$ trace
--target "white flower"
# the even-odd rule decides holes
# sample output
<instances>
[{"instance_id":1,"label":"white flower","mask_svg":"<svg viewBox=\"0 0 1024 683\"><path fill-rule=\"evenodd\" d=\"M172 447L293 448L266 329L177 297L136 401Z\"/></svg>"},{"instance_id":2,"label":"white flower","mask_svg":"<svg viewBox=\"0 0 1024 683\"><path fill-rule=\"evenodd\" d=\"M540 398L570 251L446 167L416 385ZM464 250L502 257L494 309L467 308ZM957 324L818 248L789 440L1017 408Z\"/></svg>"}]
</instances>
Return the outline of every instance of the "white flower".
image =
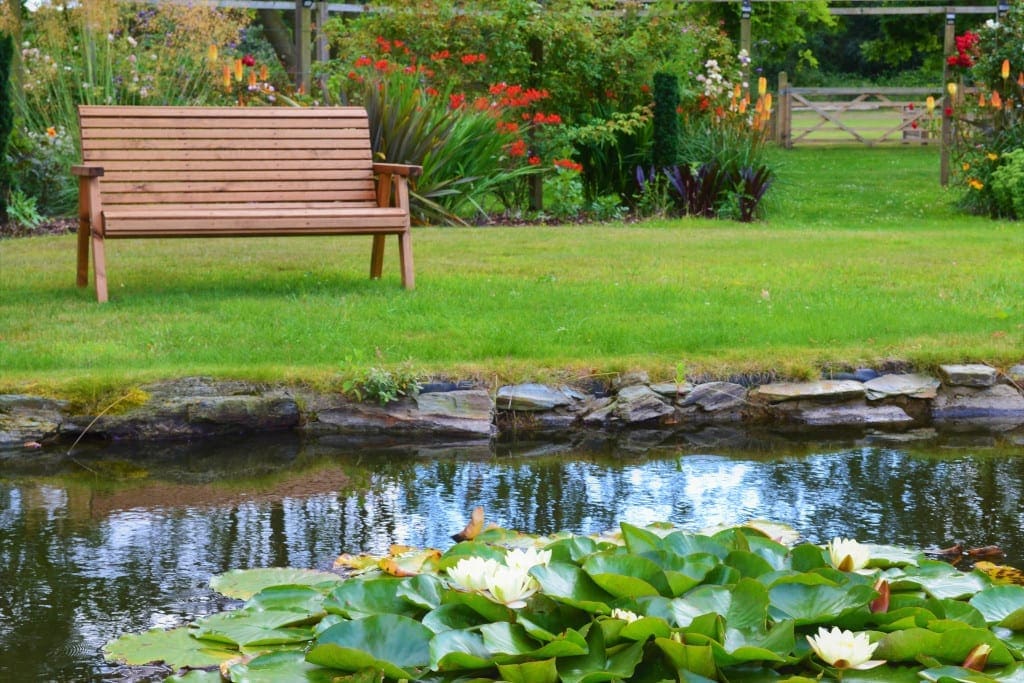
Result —
<instances>
[{"instance_id":1,"label":"white flower","mask_svg":"<svg viewBox=\"0 0 1024 683\"><path fill-rule=\"evenodd\" d=\"M518 569L496 564L493 572L486 576L486 585L492 599L513 609L521 608L526 606L526 600L539 590L539 585L528 573Z\"/></svg>"},{"instance_id":2,"label":"white flower","mask_svg":"<svg viewBox=\"0 0 1024 683\"><path fill-rule=\"evenodd\" d=\"M854 540L835 537L827 546L831 561L834 567L841 571L853 571L864 568L870 559L870 554L868 548Z\"/></svg>"},{"instance_id":3,"label":"white flower","mask_svg":"<svg viewBox=\"0 0 1024 683\"><path fill-rule=\"evenodd\" d=\"M625 621L628 623L634 622L640 619L640 616L633 612L624 609L614 608L611 613L611 618Z\"/></svg>"},{"instance_id":4,"label":"white flower","mask_svg":"<svg viewBox=\"0 0 1024 683\"><path fill-rule=\"evenodd\" d=\"M505 563L508 567L519 570L526 574L532 566L542 565L547 565L551 559L551 550L538 550L534 548L527 548L525 549L515 549L509 550L505 557Z\"/></svg>"},{"instance_id":5,"label":"white flower","mask_svg":"<svg viewBox=\"0 0 1024 683\"><path fill-rule=\"evenodd\" d=\"M135 39L131 36L127 36L126 39L130 46L132 47L136 47L138 43L136 39Z\"/></svg>"},{"instance_id":6,"label":"white flower","mask_svg":"<svg viewBox=\"0 0 1024 683\"><path fill-rule=\"evenodd\" d=\"M878 645L870 643L867 633L856 633L835 628L829 631L820 626L817 636L807 636L807 640L817 656L827 664L839 669L850 669L865 670L881 665L884 661L870 659Z\"/></svg>"},{"instance_id":7,"label":"white flower","mask_svg":"<svg viewBox=\"0 0 1024 683\"><path fill-rule=\"evenodd\" d=\"M455 565L447 570L449 578L464 589L475 592L482 592L487 590L487 577L494 573L495 569L502 566L497 561L474 556L462 559Z\"/></svg>"}]
</instances>

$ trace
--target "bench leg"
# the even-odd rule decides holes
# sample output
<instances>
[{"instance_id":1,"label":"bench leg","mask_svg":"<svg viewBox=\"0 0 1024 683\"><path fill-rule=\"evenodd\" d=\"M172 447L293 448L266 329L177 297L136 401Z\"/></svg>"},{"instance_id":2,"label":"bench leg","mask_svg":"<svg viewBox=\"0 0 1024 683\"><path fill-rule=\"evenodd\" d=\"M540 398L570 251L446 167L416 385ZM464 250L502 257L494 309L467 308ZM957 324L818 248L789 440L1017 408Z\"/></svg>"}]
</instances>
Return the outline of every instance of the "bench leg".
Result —
<instances>
[{"instance_id":1,"label":"bench leg","mask_svg":"<svg viewBox=\"0 0 1024 683\"><path fill-rule=\"evenodd\" d=\"M85 287L88 283L88 263L89 255L90 225L88 219L80 217L77 238L77 270L76 285L79 287Z\"/></svg>"},{"instance_id":2,"label":"bench leg","mask_svg":"<svg viewBox=\"0 0 1024 683\"><path fill-rule=\"evenodd\" d=\"M108 301L108 295L107 280L105 268L105 245L103 236L94 232L92 233L93 262L95 275L97 299L99 303L104 303Z\"/></svg>"},{"instance_id":3,"label":"bench leg","mask_svg":"<svg viewBox=\"0 0 1024 683\"><path fill-rule=\"evenodd\" d=\"M411 240L411 231L407 230L398 235L402 285L406 289L414 289L415 285L413 261L413 256Z\"/></svg>"},{"instance_id":4,"label":"bench leg","mask_svg":"<svg viewBox=\"0 0 1024 683\"><path fill-rule=\"evenodd\" d=\"M374 235L371 259L370 274L371 279L379 279L382 273L386 235Z\"/></svg>"}]
</instances>

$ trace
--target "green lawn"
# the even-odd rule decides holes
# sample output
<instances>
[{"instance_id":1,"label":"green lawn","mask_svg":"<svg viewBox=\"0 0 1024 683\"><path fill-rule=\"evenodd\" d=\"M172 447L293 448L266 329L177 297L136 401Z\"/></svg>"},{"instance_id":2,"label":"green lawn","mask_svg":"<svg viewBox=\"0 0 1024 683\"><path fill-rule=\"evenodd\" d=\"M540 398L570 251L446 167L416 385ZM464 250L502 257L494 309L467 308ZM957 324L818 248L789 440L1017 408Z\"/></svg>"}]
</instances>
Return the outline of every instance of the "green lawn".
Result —
<instances>
[{"instance_id":1,"label":"green lawn","mask_svg":"<svg viewBox=\"0 0 1024 683\"><path fill-rule=\"evenodd\" d=\"M396 245L389 241L383 281L368 281L370 239L349 237L197 240L123 240L107 245L111 303L98 306L92 290L74 287L75 237L43 237L0 241L0 391L103 392L155 378L197 374L329 383L369 365L393 365L409 360L425 373L496 381L605 373L637 367L670 378L682 362L690 373L775 370L795 375L815 374L825 365L876 363L896 357L925 366L946 361L984 361L1003 366L1024 360L1024 225L962 215L951 208L952 195L938 187L938 156L935 148L801 149L777 153L779 173L767 220L753 225L703 220L660 220L638 224L497 228L419 228L414 231L417 289L409 293L399 287Z\"/></svg>"}]
</instances>

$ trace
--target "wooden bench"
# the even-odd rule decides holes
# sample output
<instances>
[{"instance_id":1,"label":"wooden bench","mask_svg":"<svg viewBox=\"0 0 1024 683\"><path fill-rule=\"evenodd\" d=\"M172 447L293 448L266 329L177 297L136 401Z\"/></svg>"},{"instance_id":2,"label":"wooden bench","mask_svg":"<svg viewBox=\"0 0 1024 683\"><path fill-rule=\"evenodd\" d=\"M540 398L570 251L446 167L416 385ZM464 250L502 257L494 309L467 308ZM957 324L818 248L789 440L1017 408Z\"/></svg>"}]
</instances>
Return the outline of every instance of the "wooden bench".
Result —
<instances>
[{"instance_id":1,"label":"wooden bench","mask_svg":"<svg viewBox=\"0 0 1024 683\"><path fill-rule=\"evenodd\" d=\"M79 106L83 163L71 169L80 179L77 286L88 284L88 254L91 241L97 298L104 303L108 298L104 241L117 238L228 237L303 235L372 235L370 278L381 277L386 235L397 235L403 287L413 289L414 279L407 178L419 175L421 166L373 163L366 110L358 107L304 108L262 107L154 107Z\"/></svg>"}]
</instances>

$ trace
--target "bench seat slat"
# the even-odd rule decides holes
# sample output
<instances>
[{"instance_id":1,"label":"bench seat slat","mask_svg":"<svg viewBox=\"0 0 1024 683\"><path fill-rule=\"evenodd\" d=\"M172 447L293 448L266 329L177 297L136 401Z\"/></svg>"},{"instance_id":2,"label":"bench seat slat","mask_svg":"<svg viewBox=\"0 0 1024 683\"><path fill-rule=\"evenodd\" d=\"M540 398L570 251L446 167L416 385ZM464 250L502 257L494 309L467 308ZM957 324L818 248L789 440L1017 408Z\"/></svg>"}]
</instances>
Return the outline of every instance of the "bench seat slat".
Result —
<instances>
[{"instance_id":1,"label":"bench seat slat","mask_svg":"<svg viewBox=\"0 0 1024 683\"><path fill-rule=\"evenodd\" d=\"M196 107L113 105L79 105L80 118L93 118L138 121L142 125L148 120L170 117L189 118L202 117L204 114L212 118L230 117L274 120L292 118L307 120L320 118L353 120L358 125L367 121L366 112L362 107L348 106L316 108L258 107Z\"/></svg>"},{"instance_id":2,"label":"bench seat slat","mask_svg":"<svg viewBox=\"0 0 1024 683\"><path fill-rule=\"evenodd\" d=\"M113 128L99 130L89 129L83 131L82 138L83 142L89 145L102 140L150 139L157 140L169 139L187 143L196 140L212 139L217 140L233 140L238 139L257 144L267 140L302 139L363 141L366 131L347 128L323 128L307 127L279 130L263 128L251 129L229 128L225 129L197 128L182 126L175 128L147 129Z\"/></svg>"},{"instance_id":3,"label":"bench seat slat","mask_svg":"<svg viewBox=\"0 0 1024 683\"><path fill-rule=\"evenodd\" d=\"M267 193L255 191L245 193L241 192L227 193L218 192L194 193L122 193L104 194L104 201L107 206L130 204L184 203L219 202L248 203L254 206L262 205ZM370 204L374 200L372 191L343 192L329 191L298 191L290 193L286 192L275 193L275 199L280 202L295 201L321 201L344 200L361 204Z\"/></svg>"},{"instance_id":4,"label":"bench seat slat","mask_svg":"<svg viewBox=\"0 0 1024 683\"><path fill-rule=\"evenodd\" d=\"M173 152L166 151L158 153L152 151L130 150L90 150L85 160L102 165L109 160L127 164L133 161L145 164L154 161L165 161L169 163L214 161L225 162L235 162L237 167L239 161L265 162L269 165L291 161L311 160L346 161L365 160L371 157L368 149L343 149L263 150L181 150ZM352 167L359 166L351 163Z\"/></svg>"},{"instance_id":5,"label":"bench seat slat","mask_svg":"<svg viewBox=\"0 0 1024 683\"><path fill-rule=\"evenodd\" d=\"M315 178L311 179L271 179L239 180L221 177L207 180L181 181L103 182L103 190L108 196L126 192L135 193L144 196L149 193L214 192L240 193L249 192L293 192L316 191L336 191L345 196L352 192L373 192L372 178L337 180Z\"/></svg>"},{"instance_id":6,"label":"bench seat slat","mask_svg":"<svg viewBox=\"0 0 1024 683\"><path fill-rule=\"evenodd\" d=\"M359 130L368 128L368 122L364 119L342 118L321 119L299 118L253 118L230 115L214 117L175 117L128 119L121 117L84 117L84 121L88 124L90 134L100 137L109 136L113 130L132 130L144 135L149 131L157 131L176 128L186 128L197 131L205 129L214 130L223 130L227 127L241 129L254 129L287 131L317 128L322 129L340 129Z\"/></svg>"},{"instance_id":7,"label":"bench seat slat","mask_svg":"<svg viewBox=\"0 0 1024 683\"><path fill-rule=\"evenodd\" d=\"M108 138L82 141L83 151L107 149L130 150L286 150L305 149L321 149L329 142L337 149L356 149L369 151L369 141L352 138L339 138L329 141L317 137L313 138L290 138L282 139L222 138L200 139L127 139Z\"/></svg>"}]
</instances>

